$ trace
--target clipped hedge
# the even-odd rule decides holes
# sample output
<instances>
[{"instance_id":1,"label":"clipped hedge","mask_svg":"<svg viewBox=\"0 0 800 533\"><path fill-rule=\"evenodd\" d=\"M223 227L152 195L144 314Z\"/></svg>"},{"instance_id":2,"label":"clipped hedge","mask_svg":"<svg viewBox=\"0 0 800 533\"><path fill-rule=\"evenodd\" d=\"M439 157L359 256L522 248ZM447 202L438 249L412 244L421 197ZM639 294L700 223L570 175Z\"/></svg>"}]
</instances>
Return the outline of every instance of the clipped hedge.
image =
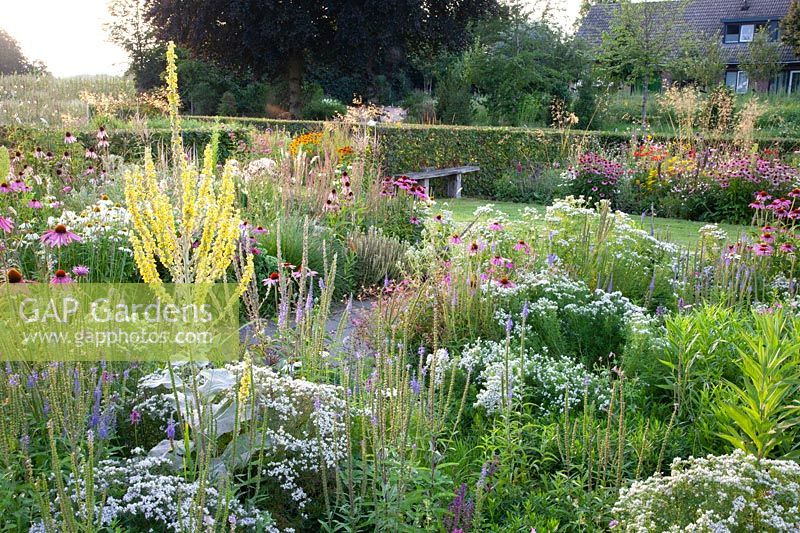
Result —
<instances>
[{"instance_id":1,"label":"clipped hedge","mask_svg":"<svg viewBox=\"0 0 800 533\"><path fill-rule=\"evenodd\" d=\"M631 138L629 133L586 131L564 132L548 129L401 124L378 124L375 128L381 143L385 169L390 175L420 170L429 167L442 167L475 164L481 167L481 172L465 177L463 194L467 196L496 197L498 181L510 170L519 164L529 167L531 163L549 163L562 160L569 149L579 144L588 149L625 143ZM253 128L260 130L282 130L293 136L323 129L326 123L322 121L221 117L190 117L191 121L208 123L208 127L189 127L184 132L185 146L195 146L199 151L209 140L214 127L222 128L220 152L223 158L234 151L239 143L248 141L248 132ZM155 151L168 146L170 133L167 129L149 130L148 141L133 131L111 131L112 152L134 160L142 155L147 141ZM0 143L10 147L22 146L30 148L34 143L49 147L62 146L63 130L11 126L0 128ZM776 148L785 153L800 149L800 138L763 138L758 141L761 145ZM93 143L94 132L79 132L78 139L88 145ZM670 140L668 135L654 135L659 140ZM720 137L716 142L726 142L728 138Z\"/></svg>"},{"instance_id":2,"label":"clipped hedge","mask_svg":"<svg viewBox=\"0 0 800 533\"><path fill-rule=\"evenodd\" d=\"M631 138L629 133L575 130L567 133L551 129L544 129L403 124L379 124L375 127L380 139L386 172L392 174L421 170L427 167L442 167L475 164L481 167L481 172L465 177L463 194L467 196L495 197L498 191L496 185L503 175L518 164L549 163L562 160L566 152L577 144L590 148L616 145L628 142ZM199 117L199 119L262 129L282 129L293 135L322 129L326 123L321 121L281 120L251 118ZM759 144L776 148L784 152L796 151L800 146L800 138L761 138ZM670 140L670 135L654 135L659 140ZM719 137L711 142L727 142L729 138Z\"/></svg>"},{"instance_id":3,"label":"clipped hedge","mask_svg":"<svg viewBox=\"0 0 800 533\"><path fill-rule=\"evenodd\" d=\"M150 146L154 154L169 149L171 134L170 129L150 129L144 134L130 130L109 130L110 153L122 156L128 161L136 161L142 158L146 146ZM30 151L39 145L45 150L51 150L57 154L71 149L63 143L65 131L61 129L32 127L26 126L0 126L0 146ZM218 128L220 132L219 147L220 159L224 159L235 152L241 142L248 142L249 131L243 127L232 125L222 125ZM208 127L184 130L182 134L185 147L195 149L199 154L210 140L215 128L210 125ZM80 144L87 147L96 145L96 131L72 131Z\"/></svg>"}]
</instances>

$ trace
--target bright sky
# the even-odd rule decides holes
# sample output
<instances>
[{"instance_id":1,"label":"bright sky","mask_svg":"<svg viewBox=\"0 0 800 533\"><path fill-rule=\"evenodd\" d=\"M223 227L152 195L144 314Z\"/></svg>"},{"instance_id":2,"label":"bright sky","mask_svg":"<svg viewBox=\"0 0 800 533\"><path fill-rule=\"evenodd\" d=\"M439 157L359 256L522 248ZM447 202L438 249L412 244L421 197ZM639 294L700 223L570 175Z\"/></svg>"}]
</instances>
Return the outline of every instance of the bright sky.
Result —
<instances>
[{"instance_id":1,"label":"bright sky","mask_svg":"<svg viewBox=\"0 0 800 533\"><path fill-rule=\"evenodd\" d=\"M3 5L0 26L17 39L27 57L44 62L53 74L60 77L87 74L121 74L126 70L128 60L123 50L108 42L103 25L108 19L107 0L1 0ZM579 10L580 0L552 0L552 4L558 7L566 27L570 27ZM541 0L525 0L532 5Z\"/></svg>"}]
</instances>

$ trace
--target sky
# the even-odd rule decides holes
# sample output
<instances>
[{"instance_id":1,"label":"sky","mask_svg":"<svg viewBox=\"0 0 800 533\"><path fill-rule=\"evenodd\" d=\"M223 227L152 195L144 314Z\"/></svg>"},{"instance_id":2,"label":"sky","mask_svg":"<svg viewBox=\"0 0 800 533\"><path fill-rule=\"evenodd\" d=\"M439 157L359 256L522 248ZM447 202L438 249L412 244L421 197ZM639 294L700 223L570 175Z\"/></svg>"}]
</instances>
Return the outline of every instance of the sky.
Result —
<instances>
[{"instance_id":1,"label":"sky","mask_svg":"<svg viewBox=\"0 0 800 533\"><path fill-rule=\"evenodd\" d=\"M0 26L11 34L19 42L24 53L30 59L43 61L55 76L61 77L96 74L121 74L127 69L128 59L123 50L108 41L103 25L108 19L107 0L0 0L3 5ZM560 12L565 27L570 27L579 10L580 0L550 0ZM544 0L526 0L532 5Z\"/></svg>"}]
</instances>

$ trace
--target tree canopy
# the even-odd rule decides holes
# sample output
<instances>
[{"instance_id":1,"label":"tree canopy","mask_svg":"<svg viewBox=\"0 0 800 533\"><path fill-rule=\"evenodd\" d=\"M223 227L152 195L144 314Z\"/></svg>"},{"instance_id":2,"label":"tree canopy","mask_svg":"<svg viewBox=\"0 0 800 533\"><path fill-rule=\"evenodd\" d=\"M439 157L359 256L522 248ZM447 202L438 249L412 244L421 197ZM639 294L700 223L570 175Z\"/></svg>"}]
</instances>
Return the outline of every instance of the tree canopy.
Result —
<instances>
[{"instance_id":1,"label":"tree canopy","mask_svg":"<svg viewBox=\"0 0 800 533\"><path fill-rule=\"evenodd\" d=\"M44 66L30 61L23 53L18 43L9 33L0 28L0 74L8 74L25 73L38 70L44 70Z\"/></svg>"},{"instance_id":2,"label":"tree canopy","mask_svg":"<svg viewBox=\"0 0 800 533\"><path fill-rule=\"evenodd\" d=\"M788 11L787 16L782 19L781 24L781 34L783 42L792 48L795 54L800 56L800 0L793 0Z\"/></svg>"},{"instance_id":3,"label":"tree canopy","mask_svg":"<svg viewBox=\"0 0 800 533\"><path fill-rule=\"evenodd\" d=\"M146 0L149 20L160 38L174 40L194 53L227 69L260 77L268 76L287 82L290 114L299 116L303 84L310 61L360 79L358 93L369 96L379 78L407 66L408 57L415 55L430 56L446 51L463 48L470 41L467 29L471 21L498 10L498 0L445 0L434 2L419 0L313 0Z\"/></svg>"}]
</instances>

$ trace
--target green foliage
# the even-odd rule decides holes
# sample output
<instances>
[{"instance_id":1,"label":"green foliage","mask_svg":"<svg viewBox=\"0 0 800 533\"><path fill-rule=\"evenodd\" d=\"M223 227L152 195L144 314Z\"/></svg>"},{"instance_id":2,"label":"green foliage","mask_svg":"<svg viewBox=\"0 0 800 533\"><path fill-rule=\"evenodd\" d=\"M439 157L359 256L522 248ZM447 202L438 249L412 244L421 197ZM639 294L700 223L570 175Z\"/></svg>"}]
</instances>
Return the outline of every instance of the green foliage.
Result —
<instances>
[{"instance_id":1,"label":"green foliage","mask_svg":"<svg viewBox=\"0 0 800 533\"><path fill-rule=\"evenodd\" d=\"M781 21L780 30L782 39L784 43L791 47L796 55L800 55L800 0L792 0L788 13Z\"/></svg>"},{"instance_id":2,"label":"green foliage","mask_svg":"<svg viewBox=\"0 0 800 533\"><path fill-rule=\"evenodd\" d=\"M682 35L677 55L668 60L668 68L674 82L692 82L704 87L713 87L719 82L727 64L727 59L720 40L717 35L700 35L689 33Z\"/></svg>"},{"instance_id":3,"label":"green foliage","mask_svg":"<svg viewBox=\"0 0 800 533\"><path fill-rule=\"evenodd\" d=\"M765 91L768 89L769 83L782 69L781 58L781 52L779 43L772 40L773 32L767 27L763 27L756 32L752 41L748 46L748 56L747 60L742 62L741 68L749 74L751 80L755 82L754 88L762 85Z\"/></svg>"},{"instance_id":4,"label":"green foliage","mask_svg":"<svg viewBox=\"0 0 800 533\"><path fill-rule=\"evenodd\" d=\"M798 334L800 330L800 320L779 310L762 314L754 313L752 327L740 332L741 340L736 347L739 357L735 362L742 376L742 380L726 381L727 390L718 403L718 418L721 427L720 436L738 448L761 459L775 455L800 454L797 444L798 429L800 425L800 404L797 399L800 388L800 345Z\"/></svg>"},{"instance_id":5,"label":"green foliage","mask_svg":"<svg viewBox=\"0 0 800 533\"><path fill-rule=\"evenodd\" d=\"M471 103L472 99L471 88L465 76L463 65L456 61L436 85L436 115L439 121L446 124L470 124L472 117L472 108Z\"/></svg>"},{"instance_id":6,"label":"green foliage","mask_svg":"<svg viewBox=\"0 0 800 533\"><path fill-rule=\"evenodd\" d=\"M236 116L238 113L238 107L234 93L230 91L226 91L222 96L216 111L218 115L227 116Z\"/></svg>"},{"instance_id":7,"label":"green foliage","mask_svg":"<svg viewBox=\"0 0 800 533\"><path fill-rule=\"evenodd\" d=\"M505 125L542 123L553 96L567 100L569 83L581 78L584 62L574 42L545 23L521 22L499 33L490 41L476 44L465 56L466 79L482 94L487 96L487 105L494 122Z\"/></svg>"}]
</instances>

